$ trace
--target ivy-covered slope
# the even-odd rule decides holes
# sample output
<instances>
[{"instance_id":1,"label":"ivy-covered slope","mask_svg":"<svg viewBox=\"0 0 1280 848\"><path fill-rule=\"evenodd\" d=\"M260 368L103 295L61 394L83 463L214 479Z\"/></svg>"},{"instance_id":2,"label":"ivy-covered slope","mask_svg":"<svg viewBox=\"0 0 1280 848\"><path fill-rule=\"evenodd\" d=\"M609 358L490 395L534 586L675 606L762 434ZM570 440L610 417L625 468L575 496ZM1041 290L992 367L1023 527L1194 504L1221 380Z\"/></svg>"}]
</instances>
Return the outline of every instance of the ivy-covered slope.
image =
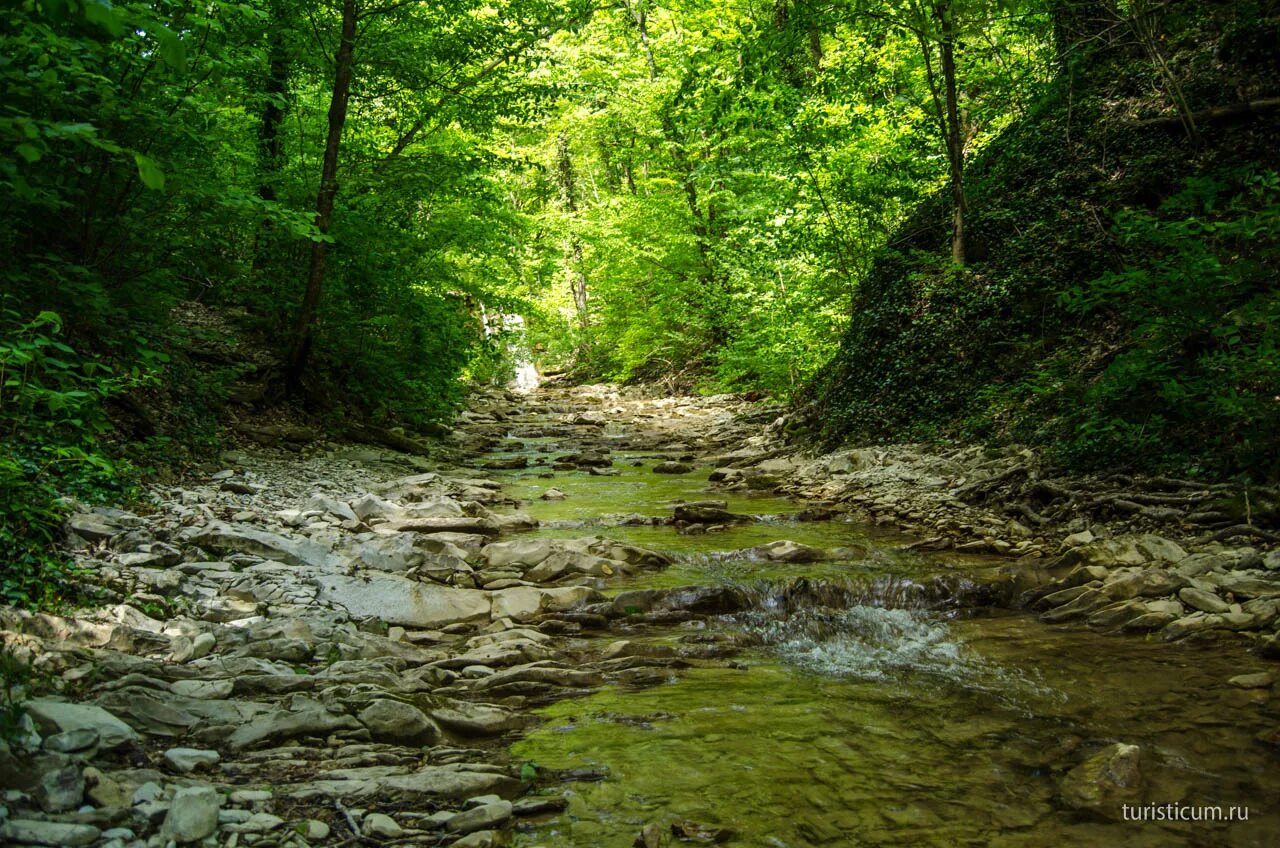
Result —
<instances>
[{"instance_id":1,"label":"ivy-covered slope","mask_svg":"<svg viewBox=\"0 0 1280 848\"><path fill-rule=\"evenodd\" d=\"M969 168L972 245L968 267L950 266L950 198L940 195L916 210L864 283L842 348L802 396L810 429L824 444L930 438L1015 439L1045 446L1065 466L1245 475L1259 481L1280 475L1280 109L1266 100L1280 96L1280 15L1275 2L1181 2L1168 6L1159 46L1196 117L1199 145L1188 138L1160 89L1160 77L1148 53L1116 31L1084 47L1050 93Z\"/></svg>"}]
</instances>

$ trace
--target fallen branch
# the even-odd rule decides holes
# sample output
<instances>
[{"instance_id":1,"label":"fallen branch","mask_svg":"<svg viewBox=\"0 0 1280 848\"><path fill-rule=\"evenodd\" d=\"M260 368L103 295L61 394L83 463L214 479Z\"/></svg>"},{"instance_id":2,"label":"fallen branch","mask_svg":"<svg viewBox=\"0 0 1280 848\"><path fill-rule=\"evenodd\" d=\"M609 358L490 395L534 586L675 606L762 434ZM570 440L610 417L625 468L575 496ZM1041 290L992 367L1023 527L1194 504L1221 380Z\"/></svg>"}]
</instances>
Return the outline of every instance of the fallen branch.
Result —
<instances>
[{"instance_id":1,"label":"fallen branch","mask_svg":"<svg viewBox=\"0 0 1280 848\"><path fill-rule=\"evenodd\" d=\"M430 447L427 443L412 437L398 430L386 429L367 425L353 424L346 428L347 436L353 440L385 446L404 453L423 456L429 455Z\"/></svg>"},{"instance_id":2,"label":"fallen branch","mask_svg":"<svg viewBox=\"0 0 1280 848\"><path fill-rule=\"evenodd\" d=\"M1272 542L1280 542L1280 534L1273 533L1247 524L1236 524L1213 533L1196 540L1201 544L1206 544L1240 536L1250 536Z\"/></svg>"},{"instance_id":3,"label":"fallen branch","mask_svg":"<svg viewBox=\"0 0 1280 848\"><path fill-rule=\"evenodd\" d=\"M1027 475L1031 472L1024 466L1015 466L995 475L966 485L953 492L954 496L963 500L967 500L969 496L976 493L989 494L1003 484L1020 475Z\"/></svg>"},{"instance_id":4,"label":"fallen branch","mask_svg":"<svg viewBox=\"0 0 1280 848\"><path fill-rule=\"evenodd\" d=\"M1009 506L1009 511L1017 513L1023 516L1037 526L1042 527L1049 523L1049 520L1035 511L1030 505L1024 502L1020 502Z\"/></svg>"},{"instance_id":5,"label":"fallen branch","mask_svg":"<svg viewBox=\"0 0 1280 848\"><path fill-rule=\"evenodd\" d=\"M1190 117L1195 124L1227 123L1251 119L1280 108L1280 98L1266 98L1258 100L1248 101L1208 109L1193 113ZM1184 126L1185 117L1177 115L1164 115L1156 117L1125 122L1128 126L1139 128L1157 128L1181 130Z\"/></svg>"}]
</instances>

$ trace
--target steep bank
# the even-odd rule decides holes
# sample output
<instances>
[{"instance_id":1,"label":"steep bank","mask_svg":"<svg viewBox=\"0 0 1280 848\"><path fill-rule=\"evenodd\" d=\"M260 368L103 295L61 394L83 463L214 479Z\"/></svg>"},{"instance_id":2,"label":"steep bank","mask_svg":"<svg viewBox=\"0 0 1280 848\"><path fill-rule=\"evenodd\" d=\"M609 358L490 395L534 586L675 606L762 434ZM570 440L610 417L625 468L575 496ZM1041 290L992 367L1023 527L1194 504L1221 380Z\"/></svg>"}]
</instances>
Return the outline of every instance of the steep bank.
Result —
<instances>
[{"instance_id":1,"label":"steep bank","mask_svg":"<svg viewBox=\"0 0 1280 848\"><path fill-rule=\"evenodd\" d=\"M1019 441L1044 448L1058 467L1244 476L1260 483L1280 473L1280 410L1274 391L1279 382L1276 273L1280 256L1280 111L1271 107L1280 91L1280 18L1273 2L1175 2L1160 6L1157 50L1197 119L1198 146L1184 134L1167 97L1169 84L1120 18L1079 49L1050 92L969 167L971 262L963 270L949 265L950 206L942 195L915 211L862 285L841 350L806 393L808 428L827 446L936 439Z\"/></svg>"}]
</instances>

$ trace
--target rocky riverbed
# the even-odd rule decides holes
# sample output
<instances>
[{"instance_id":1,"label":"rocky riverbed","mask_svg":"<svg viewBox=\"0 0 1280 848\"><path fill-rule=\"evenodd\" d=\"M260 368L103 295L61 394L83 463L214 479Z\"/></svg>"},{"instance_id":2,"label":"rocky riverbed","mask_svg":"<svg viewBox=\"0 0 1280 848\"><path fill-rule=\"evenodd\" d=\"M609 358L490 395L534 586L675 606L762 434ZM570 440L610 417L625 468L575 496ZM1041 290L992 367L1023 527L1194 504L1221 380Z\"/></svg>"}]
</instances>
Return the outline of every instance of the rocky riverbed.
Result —
<instances>
[{"instance_id":1,"label":"rocky riverbed","mask_svg":"<svg viewBox=\"0 0 1280 848\"><path fill-rule=\"evenodd\" d=\"M1248 750L1242 769L1275 760L1272 659L1280 657L1280 557L1263 532L1211 530L1170 516L1206 515L1227 493L1166 480L1163 507L1096 481L1050 481L1029 454L968 449L942 454L904 447L803 456L786 445L781 410L729 398L648 398L606 386L478 395L445 444L429 458L339 443L235 449L182 485L156 488L133 509L85 508L68 522L67 535L100 604L65 617L0 610L6 650L31 668L19 740L0 755L5 804L0 840L29 845L160 846L627 844L739 840L743 844L843 844L839 827L770 843L763 831L738 832L731 809L717 820L669 817L657 808L586 835L566 835L591 787L618 786L606 762L543 764L537 740L552 713L612 692L675 693L773 658L826 673L938 672L980 678L991 668L961 664L943 617L1032 609L1042 622L1017 612L1016 628L1085 627L1117 637L1106 656L1119 663L1137 634L1214 656L1203 667L1221 685ZM1052 815L1108 820L1119 803L1148 800L1156 751L1129 739L1088 737L1033 765L1058 787L1037 816L1005 818L1007 832L1026 831ZM1251 845L1276 830L1235 830L1228 844ZM623 712L616 719L631 730L663 719ZM1277 811L1258 800L1263 827L1275 827ZM900 831L868 844L903 844ZM843 653L828 656L834 630Z\"/></svg>"}]
</instances>

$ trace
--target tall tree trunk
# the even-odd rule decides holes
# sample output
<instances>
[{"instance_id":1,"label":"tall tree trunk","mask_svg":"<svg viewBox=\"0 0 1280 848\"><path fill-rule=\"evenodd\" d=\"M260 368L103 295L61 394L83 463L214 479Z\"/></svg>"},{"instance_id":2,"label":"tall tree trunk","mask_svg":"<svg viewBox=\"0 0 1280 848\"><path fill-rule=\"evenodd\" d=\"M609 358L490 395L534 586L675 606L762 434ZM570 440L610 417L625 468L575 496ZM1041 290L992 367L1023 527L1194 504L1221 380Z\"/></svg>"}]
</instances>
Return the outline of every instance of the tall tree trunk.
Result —
<instances>
[{"instance_id":1,"label":"tall tree trunk","mask_svg":"<svg viewBox=\"0 0 1280 848\"><path fill-rule=\"evenodd\" d=\"M284 116L283 100L286 96L290 66L284 38L284 16L280 1L276 0L272 5L272 27L269 34L267 74L263 82L263 92L264 103L259 127L258 150L259 185L258 194L264 200L273 201L278 198L275 184L282 158L282 137L281 132Z\"/></svg>"},{"instance_id":2,"label":"tall tree trunk","mask_svg":"<svg viewBox=\"0 0 1280 848\"><path fill-rule=\"evenodd\" d=\"M357 12L355 0L343 0L341 35L335 58L335 74L328 116L328 129L323 157L321 179L315 206L317 229L326 236L329 231L333 209L338 189L337 177L338 159L342 135L347 116L354 64ZM288 389L295 394L299 388L310 352L317 307L324 281L327 246L326 241L314 241L312 246L306 287L293 337L286 373Z\"/></svg>"},{"instance_id":3,"label":"tall tree trunk","mask_svg":"<svg viewBox=\"0 0 1280 848\"><path fill-rule=\"evenodd\" d=\"M950 1L936 6L941 26L940 62L945 92L945 121L946 141L950 170L950 183L953 205L952 255L955 262L962 265L966 263L966 231L967 205L964 182L964 155L962 131L959 118L956 69L954 52L955 40L954 13Z\"/></svg>"},{"instance_id":4,"label":"tall tree trunk","mask_svg":"<svg viewBox=\"0 0 1280 848\"><path fill-rule=\"evenodd\" d=\"M287 95L290 65L283 32L285 17L280 0L271 3L272 26L268 36L268 63L262 90L264 102L258 131L258 196L271 203L278 199L277 182L283 161L283 146L282 127L285 114L283 102ZM271 225L269 217L264 219L254 242L252 267L256 272L261 270L269 253L267 246Z\"/></svg>"},{"instance_id":5,"label":"tall tree trunk","mask_svg":"<svg viewBox=\"0 0 1280 848\"><path fill-rule=\"evenodd\" d=\"M575 234L571 241L572 268L570 282L576 310L583 330L588 329L588 279L586 273L582 241ZM576 182L570 152L568 134L562 132L557 139L557 163L556 167L562 206L572 215L576 215L577 210L576 193Z\"/></svg>"},{"instance_id":6,"label":"tall tree trunk","mask_svg":"<svg viewBox=\"0 0 1280 848\"><path fill-rule=\"evenodd\" d=\"M650 78L655 81L658 77L658 69L650 41L647 25L647 14L643 7L644 0L637 0L633 4L632 0L625 0L626 7L632 18L637 30L645 56Z\"/></svg>"}]
</instances>

